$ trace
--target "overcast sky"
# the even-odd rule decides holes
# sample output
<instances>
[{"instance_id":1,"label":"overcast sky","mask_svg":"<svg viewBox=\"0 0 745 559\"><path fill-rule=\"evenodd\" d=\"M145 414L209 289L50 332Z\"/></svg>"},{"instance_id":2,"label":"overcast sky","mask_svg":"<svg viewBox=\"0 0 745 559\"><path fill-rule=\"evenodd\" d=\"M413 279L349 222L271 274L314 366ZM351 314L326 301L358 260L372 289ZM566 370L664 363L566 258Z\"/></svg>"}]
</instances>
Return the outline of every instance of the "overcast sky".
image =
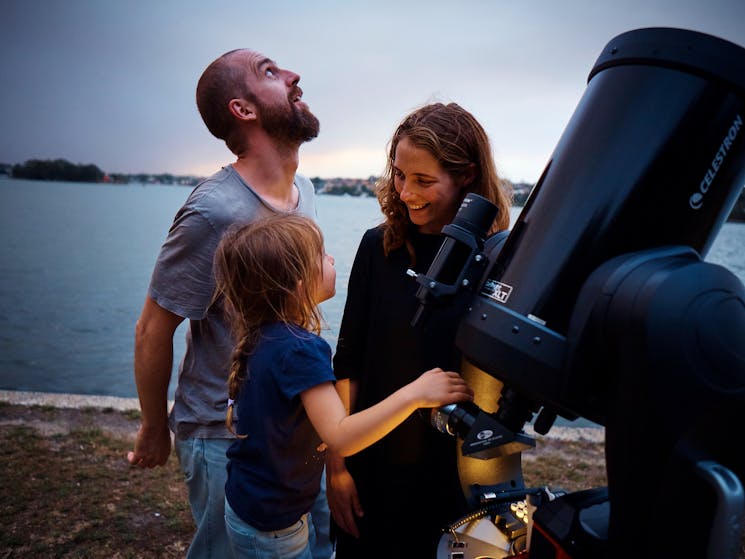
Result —
<instances>
[{"instance_id":1,"label":"overcast sky","mask_svg":"<svg viewBox=\"0 0 745 559\"><path fill-rule=\"evenodd\" d=\"M207 133L193 101L196 83L205 66L222 53L242 46L257 49L300 76L305 99L322 124L319 137L301 148L300 172L312 177L365 177L382 172L386 145L398 121L413 108L432 100L459 102L481 121L491 138L500 173L515 182L537 180L585 88L588 74L605 44L616 35L635 28L655 26L693 28L745 46L745 0L474 0L378 1L204 0L0 0L0 163L19 163L31 159L63 158L76 163L94 163L106 172L135 172L208 175L233 159L224 144Z\"/></svg>"}]
</instances>

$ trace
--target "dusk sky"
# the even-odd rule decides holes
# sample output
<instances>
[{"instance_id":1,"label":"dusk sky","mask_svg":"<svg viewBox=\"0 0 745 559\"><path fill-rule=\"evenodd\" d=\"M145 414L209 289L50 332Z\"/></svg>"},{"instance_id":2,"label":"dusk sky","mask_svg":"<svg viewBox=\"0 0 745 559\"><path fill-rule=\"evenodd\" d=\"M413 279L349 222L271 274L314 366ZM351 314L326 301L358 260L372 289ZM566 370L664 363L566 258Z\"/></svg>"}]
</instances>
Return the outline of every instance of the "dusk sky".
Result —
<instances>
[{"instance_id":1,"label":"dusk sky","mask_svg":"<svg viewBox=\"0 0 745 559\"><path fill-rule=\"evenodd\" d=\"M305 100L322 123L319 137L301 148L299 171L311 177L364 177L381 174L389 137L404 114L429 101L455 101L470 111L482 122L491 139L500 174L513 181L536 182L584 90L588 74L605 44L619 33L642 27L680 27L705 32L745 46L745 0L527 0L327 1L55 0L2 0L0 40L0 163L21 163L27 160L64 158L75 163L94 163L107 173L162 173L208 175L234 159L223 143L207 133L193 101L196 83L205 66L222 53L242 46L259 50L284 67L299 73Z\"/></svg>"}]
</instances>

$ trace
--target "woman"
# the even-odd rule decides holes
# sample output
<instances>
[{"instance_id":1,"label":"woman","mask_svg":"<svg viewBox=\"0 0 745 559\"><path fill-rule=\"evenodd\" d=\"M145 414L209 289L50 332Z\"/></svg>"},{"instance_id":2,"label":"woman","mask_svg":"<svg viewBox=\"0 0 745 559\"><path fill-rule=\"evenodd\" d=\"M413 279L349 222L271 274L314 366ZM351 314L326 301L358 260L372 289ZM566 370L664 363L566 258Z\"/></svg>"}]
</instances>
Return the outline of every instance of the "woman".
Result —
<instances>
[{"instance_id":1,"label":"woman","mask_svg":"<svg viewBox=\"0 0 745 559\"><path fill-rule=\"evenodd\" d=\"M404 119L392 137L386 169L377 186L377 196L386 221L363 235L353 265L334 363L339 390L350 403L350 413L369 408L412 380L412 372L435 367L457 370L461 363L453 342L460 311L456 305L438 311L424 325L414 328L409 324L419 304L415 296L418 285L406 272L410 267L418 273L426 273L443 240L441 229L452 221L467 192L477 193L496 204L499 211L490 233L508 228L510 198L498 177L486 133L473 116L455 103L424 105ZM443 526L466 512L465 498L460 487L456 465L456 440L435 430L418 414L413 415L379 442L347 460L331 453L327 459L328 499L337 530L336 559L374 557L434 557Z\"/></svg>"}]
</instances>

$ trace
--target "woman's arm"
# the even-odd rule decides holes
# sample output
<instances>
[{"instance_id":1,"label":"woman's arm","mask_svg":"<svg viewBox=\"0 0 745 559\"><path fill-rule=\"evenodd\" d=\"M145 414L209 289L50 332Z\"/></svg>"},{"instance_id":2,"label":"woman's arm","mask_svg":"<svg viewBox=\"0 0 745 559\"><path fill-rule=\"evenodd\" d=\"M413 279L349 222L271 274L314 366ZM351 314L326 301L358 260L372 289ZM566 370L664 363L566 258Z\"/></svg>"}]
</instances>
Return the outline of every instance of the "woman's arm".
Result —
<instances>
[{"instance_id":1,"label":"woman's arm","mask_svg":"<svg viewBox=\"0 0 745 559\"><path fill-rule=\"evenodd\" d=\"M335 522L341 529L355 537L359 537L359 531L356 524L356 519L364 515L364 511L359 500L355 482L348 470L347 470L344 457L329 448L326 454L327 498L331 515ZM357 393L358 382L345 378L336 382L336 389L345 407L347 413L354 409Z\"/></svg>"}]
</instances>

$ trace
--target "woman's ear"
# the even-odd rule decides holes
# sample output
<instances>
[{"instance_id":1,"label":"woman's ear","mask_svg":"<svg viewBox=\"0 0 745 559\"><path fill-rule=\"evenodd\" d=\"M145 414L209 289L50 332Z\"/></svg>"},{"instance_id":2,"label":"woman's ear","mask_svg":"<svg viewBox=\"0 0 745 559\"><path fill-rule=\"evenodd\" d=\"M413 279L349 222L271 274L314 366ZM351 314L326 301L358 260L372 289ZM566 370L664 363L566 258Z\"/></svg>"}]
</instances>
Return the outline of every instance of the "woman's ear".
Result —
<instances>
[{"instance_id":1,"label":"woman's ear","mask_svg":"<svg viewBox=\"0 0 745 559\"><path fill-rule=\"evenodd\" d=\"M462 188L467 188L471 186L477 175L476 167L476 163L471 163L467 166L463 176L463 181Z\"/></svg>"},{"instance_id":2,"label":"woman's ear","mask_svg":"<svg viewBox=\"0 0 745 559\"><path fill-rule=\"evenodd\" d=\"M244 99L231 99L228 103L228 107L231 114L240 120L256 120L256 111L253 104Z\"/></svg>"}]
</instances>

